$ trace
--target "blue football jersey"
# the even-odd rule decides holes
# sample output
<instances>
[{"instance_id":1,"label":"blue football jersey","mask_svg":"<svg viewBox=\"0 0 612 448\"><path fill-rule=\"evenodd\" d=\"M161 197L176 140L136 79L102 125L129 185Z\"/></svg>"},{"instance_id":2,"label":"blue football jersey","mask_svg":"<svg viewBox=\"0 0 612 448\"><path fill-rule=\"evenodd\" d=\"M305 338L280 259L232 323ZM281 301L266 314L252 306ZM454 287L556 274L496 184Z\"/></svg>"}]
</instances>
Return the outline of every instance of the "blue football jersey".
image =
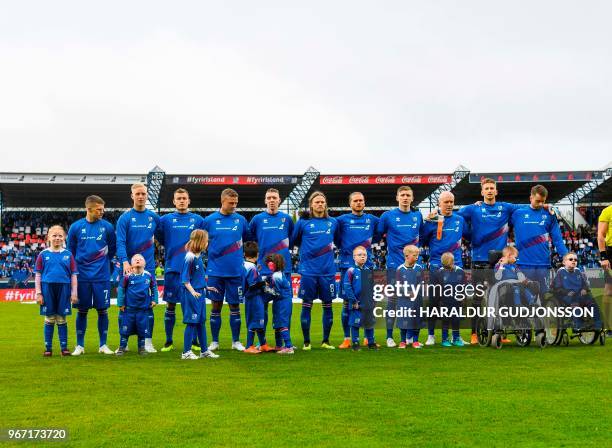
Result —
<instances>
[{"instance_id":1,"label":"blue football jersey","mask_svg":"<svg viewBox=\"0 0 612 448\"><path fill-rule=\"evenodd\" d=\"M299 271L300 275L318 276L335 275L336 269L334 262L334 244L337 240L338 225L337 220L331 217L319 218L300 219L296 224L292 239L292 243L299 247Z\"/></svg>"},{"instance_id":2,"label":"blue football jersey","mask_svg":"<svg viewBox=\"0 0 612 448\"><path fill-rule=\"evenodd\" d=\"M243 241L248 241L248 224L246 220L242 215L235 213L229 215L225 215L219 212L215 212L204 219L204 230L208 231L209 237L207 273L209 276L226 277L241 277L243 270Z\"/></svg>"},{"instance_id":3,"label":"blue football jersey","mask_svg":"<svg viewBox=\"0 0 612 448\"><path fill-rule=\"evenodd\" d=\"M420 232L423 221L422 214L418 211L410 211L404 212L397 208L383 213L378 224L378 233L381 235L386 235L387 250L386 265L386 269L397 269L404 261L403 249L407 245L411 245L420 246Z\"/></svg>"},{"instance_id":4,"label":"blue football jersey","mask_svg":"<svg viewBox=\"0 0 612 448\"><path fill-rule=\"evenodd\" d=\"M155 261L155 253L154 236L159 224L159 216L151 210L137 211L132 208L121 215L118 220L116 228L117 240L117 255L121 263L126 261L131 262L131 257L136 254L141 254L145 259L146 265L145 269L153 274L156 266Z\"/></svg>"},{"instance_id":5,"label":"blue football jersey","mask_svg":"<svg viewBox=\"0 0 612 448\"><path fill-rule=\"evenodd\" d=\"M183 267L183 263L185 259L186 250L185 246L189 240L192 231L196 229L204 229L204 219L199 215L190 212L184 213L174 212L161 217L159 226L156 233L156 240L165 247L165 273L173 272L180 273Z\"/></svg>"},{"instance_id":6,"label":"blue football jersey","mask_svg":"<svg viewBox=\"0 0 612 448\"><path fill-rule=\"evenodd\" d=\"M365 213L360 216L351 213L347 213L336 218L338 222L338 236L340 252L340 268L348 268L354 265L353 254L355 247L362 246L366 249L368 256L365 266L370 269L374 266L372 254L372 243L379 241L377 230L379 219L373 215Z\"/></svg>"},{"instance_id":7,"label":"blue football jersey","mask_svg":"<svg viewBox=\"0 0 612 448\"><path fill-rule=\"evenodd\" d=\"M568 251L565 246L556 217L543 208L536 210L530 207L526 207L517 210L512 214L511 223L514 228L515 240L515 245L519 253L517 260L518 266L532 266L551 267L551 257L550 242L553 242L558 253L562 258Z\"/></svg>"},{"instance_id":8,"label":"blue football jersey","mask_svg":"<svg viewBox=\"0 0 612 448\"><path fill-rule=\"evenodd\" d=\"M429 261L430 269L441 267L441 256L446 252L451 252L454 256L455 265L459 267L463 267L462 259L461 241L466 231L465 220L459 215L453 213L451 216L445 217L442 229L442 236L440 240L437 239L437 229L438 223L435 221L426 221L423 226L422 239L421 244L429 246L430 259Z\"/></svg>"},{"instance_id":9,"label":"blue football jersey","mask_svg":"<svg viewBox=\"0 0 612 448\"><path fill-rule=\"evenodd\" d=\"M41 274L41 281L45 283L71 283L71 275L78 274L77 265L71 252L65 249L56 252L50 249L44 249L38 256L35 265L35 272Z\"/></svg>"},{"instance_id":10,"label":"blue football jersey","mask_svg":"<svg viewBox=\"0 0 612 448\"><path fill-rule=\"evenodd\" d=\"M500 251L507 246L508 242L509 221L513 212L525 205L506 203L508 202L497 202L493 205L489 205L483 202L480 206L474 204L463 207L456 213L462 216L470 227L472 256L472 260L476 262L488 262L488 257L489 251Z\"/></svg>"},{"instance_id":11,"label":"blue football jersey","mask_svg":"<svg viewBox=\"0 0 612 448\"><path fill-rule=\"evenodd\" d=\"M109 281L111 274L111 261L116 252L116 237L114 228L108 221L101 219L95 222L89 222L86 218L82 218L72 224L69 229L67 239L67 248L73 255L75 259L79 273L79 279L83 281L98 282Z\"/></svg>"},{"instance_id":12,"label":"blue football jersey","mask_svg":"<svg viewBox=\"0 0 612 448\"><path fill-rule=\"evenodd\" d=\"M362 285L362 271L369 269L365 265L361 268L353 263L353 266L349 267L341 280L343 283L343 290L345 293L346 297L351 305L355 303L360 303L361 299Z\"/></svg>"},{"instance_id":13,"label":"blue football jersey","mask_svg":"<svg viewBox=\"0 0 612 448\"><path fill-rule=\"evenodd\" d=\"M572 272L562 266L557 272L552 285L553 290L559 291L566 295L567 293L572 292L579 294L582 289L590 291L590 286L585 274L576 267Z\"/></svg>"},{"instance_id":14,"label":"blue football jersey","mask_svg":"<svg viewBox=\"0 0 612 448\"><path fill-rule=\"evenodd\" d=\"M261 267L261 273L266 275L271 273L264 261L267 255L277 253L283 256L285 260L285 272L290 273L292 268L291 255L289 250L290 246L290 239L292 235L294 227L294 222L288 214L282 212L278 212L273 215L265 211L254 216L249 225L250 234L257 241L259 249L258 263Z\"/></svg>"},{"instance_id":15,"label":"blue football jersey","mask_svg":"<svg viewBox=\"0 0 612 448\"><path fill-rule=\"evenodd\" d=\"M193 288L197 290L206 288L205 269L201 255L197 256L191 252L187 252L184 257L183 265L181 271L181 283L183 284L190 283Z\"/></svg>"},{"instance_id":16,"label":"blue football jersey","mask_svg":"<svg viewBox=\"0 0 612 448\"><path fill-rule=\"evenodd\" d=\"M135 309L146 309L150 308L151 302L157 302L157 284L154 276L147 271L140 274L133 273L127 276L124 276L119 286L118 297L118 307L124 306Z\"/></svg>"}]
</instances>

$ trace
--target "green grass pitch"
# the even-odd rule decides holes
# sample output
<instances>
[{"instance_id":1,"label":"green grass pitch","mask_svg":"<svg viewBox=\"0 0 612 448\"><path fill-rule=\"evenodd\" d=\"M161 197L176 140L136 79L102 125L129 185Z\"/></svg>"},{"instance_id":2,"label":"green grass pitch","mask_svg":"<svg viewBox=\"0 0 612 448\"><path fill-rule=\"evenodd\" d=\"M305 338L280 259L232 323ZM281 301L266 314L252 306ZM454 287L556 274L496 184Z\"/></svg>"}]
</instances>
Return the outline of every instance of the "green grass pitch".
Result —
<instances>
[{"instance_id":1,"label":"green grass pitch","mask_svg":"<svg viewBox=\"0 0 612 448\"><path fill-rule=\"evenodd\" d=\"M273 354L248 355L228 350L230 345L227 306L224 310L221 347L218 360L181 361L180 350L140 357L135 352L135 336L130 342L131 352L121 358L97 354L96 312L90 313L85 356L61 359L55 338L53 358L43 358L42 320L35 305L1 303L0 340L1 428L67 428L70 446L118 447L123 446L278 446L295 447L318 446L597 446L610 446L612 430L611 399L612 350L609 345L584 346L574 340L569 347L526 348L510 345L500 349L473 347L455 348L427 347L420 351L383 348L377 352L326 351L318 348L286 357ZM163 346L163 306L156 308L155 346ZM118 342L116 309L110 311L109 345L114 349ZM294 307L292 335L295 345L302 346L298 305ZM315 304L313 315L313 342L321 339L320 304ZM332 342L341 343L340 306L336 306ZM69 318L69 345L75 346L74 316ZM182 323L175 328L175 345L182 343ZM384 342L382 330L377 330L378 342Z\"/></svg>"}]
</instances>

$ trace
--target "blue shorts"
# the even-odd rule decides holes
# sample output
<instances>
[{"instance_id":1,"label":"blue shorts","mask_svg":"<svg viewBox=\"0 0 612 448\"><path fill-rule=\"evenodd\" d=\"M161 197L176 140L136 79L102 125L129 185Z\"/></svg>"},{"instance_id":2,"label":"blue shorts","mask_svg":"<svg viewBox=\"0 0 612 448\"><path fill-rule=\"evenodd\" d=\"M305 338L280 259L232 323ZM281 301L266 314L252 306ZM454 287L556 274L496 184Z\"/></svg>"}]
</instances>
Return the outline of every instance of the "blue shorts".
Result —
<instances>
[{"instance_id":1,"label":"blue shorts","mask_svg":"<svg viewBox=\"0 0 612 448\"><path fill-rule=\"evenodd\" d=\"M127 310L119 313L119 332L121 336L128 337L133 334L137 334L139 338L149 338L148 315L148 310Z\"/></svg>"},{"instance_id":2,"label":"blue shorts","mask_svg":"<svg viewBox=\"0 0 612 448\"><path fill-rule=\"evenodd\" d=\"M77 291L78 303L72 306L85 311L89 309L94 308L98 310L103 310L109 308L110 304L110 298L111 286L110 281L101 281L95 282L83 281L79 281Z\"/></svg>"},{"instance_id":3,"label":"blue shorts","mask_svg":"<svg viewBox=\"0 0 612 448\"><path fill-rule=\"evenodd\" d=\"M41 285L41 289L44 304L40 306L40 315L49 316L59 315L64 316L72 314L70 302L71 286L69 283L49 283L43 282Z\"/></svg>"},{"instance_id":4,"label":"blue shorts","mask_svg":"<svg viewBox=\"0 0 612 448\"><path fill-rule=\"evenodd\" d=\"M252 295L248 295L245 299L245 312L248 330L255 330L264 328L264 307L263 296L260 294L256 294Z\"/></svg>"},{"instance_id":5,"label":"blue shorts","mask_svg":"<svg viewBox=\"0 0 612 448\"><path fill-rule=\"evenodd\" d=\"M170 272L165 274L164 279L164 291L163 298L165 302L175 304L181 302L181 295L184 287L181 283L180 279L181 275L177 272Z\"/></svg>"},{"instance_id":6,"label":"blue shorts","mask_svg":"<svg viewBox=\"0 0 612 448\"><path fill-rule=\"evenodd\" d=\"M273 329L285 328L289 328L291 323L291 319L293 307L292 299L288 298L283 299L274 300L272 305L273 319Z\"/></svg>"},{"instance_id":7,"label":"blue shorts","mask_svg":"<svg viewBox=\"0 0 612 448\"><path fill-rule=\"evenodd\" d=\"M300 287L298 297L306 302L311 302L316 299L320 299L324 303L330 303L336 296L335 274L322 276L312 276L302 275L300 281Z\"/></svg>"},{"instance_id":8,"label":"blue shorts","mask_svg":"<svg viewBox=\"0 0 612 448\"><path fill-rule=\"evenodd\" d=\"M209 276L207 282L207 286L216 288L219 292L209 291L209 300L216 302L223 302L224 298L227 303L231 305L239 305L242 294L242 277L225 277Z\"/></svg>"},{"instance_id":9,"label":"blue shorts","mask_svg":"<svg viewBox=\"0 0 612 448\"><path fill-rule=\"evenodd\" d=\"M520 268L523 273L528 280L535 281L539 283L540 287L540 297L543 297L545 293L549 291L550 279L550 268L546 267L538 266L533 266L521 265Z\"/></svg>"},{"instance_id":10,"label":"blue shorts","mask_svg":"<svg viewBox=\"0 0 612 448\"><path fill-rule=\"evenodd\" d=\"M206 289L196 289L196 291L202 294L199 298L195 298L184 286L181 293L181 305L183 316L183 323L188 324L203 324L206 320Z\"/></svg>"}]
</instances>

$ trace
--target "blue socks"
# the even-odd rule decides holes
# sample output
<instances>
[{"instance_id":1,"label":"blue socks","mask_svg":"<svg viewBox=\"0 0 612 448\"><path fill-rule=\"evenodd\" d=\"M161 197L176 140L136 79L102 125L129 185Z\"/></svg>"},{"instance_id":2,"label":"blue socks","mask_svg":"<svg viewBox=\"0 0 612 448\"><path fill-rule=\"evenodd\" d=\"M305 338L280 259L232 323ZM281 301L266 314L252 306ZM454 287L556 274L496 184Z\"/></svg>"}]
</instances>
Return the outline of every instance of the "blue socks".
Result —
<instances>
[{"instance_id":1,"label":"blue socks","mask_svg":"<svg viewBox=\"0 0 612 448\"><path fill-rule=\"evenodd\" d=\"M266 332L262 329L257 331L258 338L260 346L262 346L266 344L267 343L265 333Z\"/></svg>"},{"instance_id":2,"label":"blue socks","mask_svg":"<svg viewBox=\"0 0 612 448\"><path fill-rule=\"evenodd\" d=\"M120 344L119 344L121 348L127 348L128 342L128 338L129 337L121 335L123 336L120 336Z\"/></svg>"},{"instance_id":3,"label":"blue socks","mask_svg":"<svg viewBox=\"0 0 612 448\"><path fill-rule=\"evenodd\" d=\"M400 334L401 342L406 342L407 336L407 330L405 329L400 329Z\"/></svg>"},{"instance_id":4,"label":"blue socks","mask_svg":"<svg viewBox=\"0 0 612 448\"><path fill-rule=\"evenodd\" d=\"M169 309L171 308L167 307L164 316L164 323L166 338L166 344L172 344L173 340L173 331L175 326L176 318L176 313L175 308Z\"/></svg>"},{"instance_id":5,"label":"blue socks","mask_svg":"<svg viewBox=\"0 0 612 448\"><path fill-rule=\"evenodd\" d=\"M248 330L247 333L246 347L248 348L254 345L254 341L255 331L253 330Z\"/></svg>"},{"instance_id":6,"label":"blue socks","mask_svg":"<svg viewBox=\"0 0 612 448\"><path fill-rule=\"evenodd\" d=\"M148 337L151 338L152 338L154 326L154 314L152 309L149 309L148 312L148 326L149 332Z\"/></svg>"},{"instance_id":7,"label":"blue socks","mask_svg":"<svg viewBox=\"0 0 612 448\"><path fill-rule=\"evenodd\" d=\"M67 330L67 323L62 323L64 324L58 324L58 335L60 343L60 346L61 350L66 350L68 345L67 338L68 331Z\"/></svg>"},{"instance_id":8,"label":"blue socks","mask_svg":"<svg viewBox=\"0 0 612 448\"><path fill-rule=\"evenodd\" d=\"M98 310L98 330L100 342L100 346L107 345L107 337L109 325L109 321L108 314L106 309L102 310Z\"/></svg>"},{"instance_id":9,"label":"blue socks","mask_svg":"<svg viewBox=\"0 0 612 448\"><path fill-rule=\"evenodd\" d=\"M87 327L87 310L79 310L77 313L76 321L77 345L84 347L84 343L85 335Z\"/></svg>"},{"instance_id":10,"label":"blue socks","mask_svg":"<svg viewBox=\"0 0 612 448\"><path fill-rule=\"evenodd\" d=\"M393 328L387 328L386 333L386 335L387 339L392 338L393 338Z\"/></svg>"},{"instance_id":11,"label":"blue socks","mask_svg":"<svg viewBox=\"0 0 612 448\"><path fill-rule=\"evenodd\" d=\"M55 324L46 322L44 324L44 338L46 351L52 351L52 343L54 331L54 328Z\"/></svg>"},{"instance_id":12,"label":"blue socks","mask_svg":"<svg viewBox=\"0 0 612 448\"><path fill-rule=\"evenodd\" d=\"M220 311L211 311L210 318L210 325L212 337L213 342L218 342L219 340L219 336L221 325L221 315Z\"/></svg>"},{"instance_id":13,"label":"blue socks","mask_svg":"<svg viewBox=\"0 0 612 448\"><path fill-rule=\"evenodd\" d=\"M331 330L333 323L333 314L332 303L331 302L327 303L323 303L322 308L323 306L322 324L323 322L323 341L328 343Z\"/></svg>"},{"instance_id":14,"label":"blue socks","mask_svg":"<svg viewBox=\"0 0 612 448\"><path fill-rule=\"evenodd\" d=\"M350 330L352 342L354 344L358 344L359 342L359 327L353 327L355 326L351 327L350 326Z\"/></svg>"},{"instance_id":15,"label":"blue socks","mask_svg":"<svg viewBox=\"0 0 612 448\"><path fill-rule=\"evenodd\" d=\"M302 305L301 315L300 317L303 336L304 340L304 344L310 344L310 332L311 320L312 302L303 302Z\"/></svg>"},{"instance_id":16,"label":"blue socks","mask_svg":"<svg viewBox=\"0 0 612 448\"><path fill-rule=\"evenodd\" d=\"M240 309L234 310L230 309L230 325L232 336L232 341L234 342L239 341L240 337L241 321L241 316Z\"/></svg>"},{"instance_id":17,"label":"blue socks","mask_svg":"<svg viewBox=\"0 0 612 448\"><path fill-rule=\"evenodd\" d=\"M368 340L368 345L375 344L374 329L375 328L369 328L371 329L366 329L364 330L365 334L365 338L369 339Z\"/></svg>"},{"instance_id":18,"label":"blue socks","mask_svg":"<svg viewBox=\"0 0 612 448\"><path fill-rule=\"evenodd\" d=\"M348 301L345 300L343 304L342 312L341 317L342 326L344 334L345 339L350 337L351 335L351 329L349 325L349 305Z\"/></svg>"},{"instance_id":19,"label":"blue socks","mask_svg":"<svg viewBox=\"0 0 612 448\"><path fill-rule=\"evenodd\" d=\"M184 344L183 353L185 353L191 350L192 343L194 335L195 329L195 325L193 324L186 324L184 332Z\"/></svg>"},{"instance_id":20,"label":"blue socks","mask_svg":"<svg viewBox=\"0 0 612 448\"><path fill-rule=\"evenodd\" d=\"M280 334L284 343L285 347L289 348L292 347L292 341L291 341L289 329L286 327L282 327L276 334Z\"/></svg>"}]
</instances>

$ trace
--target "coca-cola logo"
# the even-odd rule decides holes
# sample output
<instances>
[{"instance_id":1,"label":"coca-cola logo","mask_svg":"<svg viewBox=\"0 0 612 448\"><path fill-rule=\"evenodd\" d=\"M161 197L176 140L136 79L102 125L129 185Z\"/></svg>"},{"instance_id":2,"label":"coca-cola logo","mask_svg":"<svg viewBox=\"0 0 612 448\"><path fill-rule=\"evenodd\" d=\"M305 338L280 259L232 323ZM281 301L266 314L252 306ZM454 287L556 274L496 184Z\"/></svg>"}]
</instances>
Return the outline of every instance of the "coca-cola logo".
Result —
<instances>
[{"instance_id":1,"label":"coca-cola logo","mask_svg":"<svg viewBox=\"0 0 612 448\"><path fill-rule=\"evenodd\" d=\"M422 177L420 176L403 176L401 182L404 183L421 183L422 181Z\"/></svg>"},{"instance_id":2,"label":"coca-cola logo","mask_svg":"<svg viewBox=\"0 0 612 448\"><path fill-rule=\"evenodd\" d=\"M343 176L324 176L321 181L322 184L342 184L343 182Z\"/></svg>"},{"instance_id":3,"label":"coca-cola logo","mask_svg":"<svg viewBox=\"0 0 612 448\"><path fill-rule=\"evenodd\" d=\"M391 184L395 183L395 176L377 176L376 179L376 183L379 184Z\"/></svg>"},{"instance_id":4,"label":"coca-cola logo","mask_svg":"<svg viewBox=\"0 0 612 448\"><path fill-rule=\"evenodd\" d=\"M429 176L428 179L428 183L447 183L449 179L448 180L448 176L444 175L440 175L438 176Z\"/></svg>"},{"instance_id":5,"label":"coca-cola logo","mask_svg":"<svg viewBox=\"0 0 612 448\"><path fill-rule=\"evenodd\" d=\"M349 183L352 184L368 184L369 182L369 176L351 176L349 179Z\"/></svg>"}]
</instances>

